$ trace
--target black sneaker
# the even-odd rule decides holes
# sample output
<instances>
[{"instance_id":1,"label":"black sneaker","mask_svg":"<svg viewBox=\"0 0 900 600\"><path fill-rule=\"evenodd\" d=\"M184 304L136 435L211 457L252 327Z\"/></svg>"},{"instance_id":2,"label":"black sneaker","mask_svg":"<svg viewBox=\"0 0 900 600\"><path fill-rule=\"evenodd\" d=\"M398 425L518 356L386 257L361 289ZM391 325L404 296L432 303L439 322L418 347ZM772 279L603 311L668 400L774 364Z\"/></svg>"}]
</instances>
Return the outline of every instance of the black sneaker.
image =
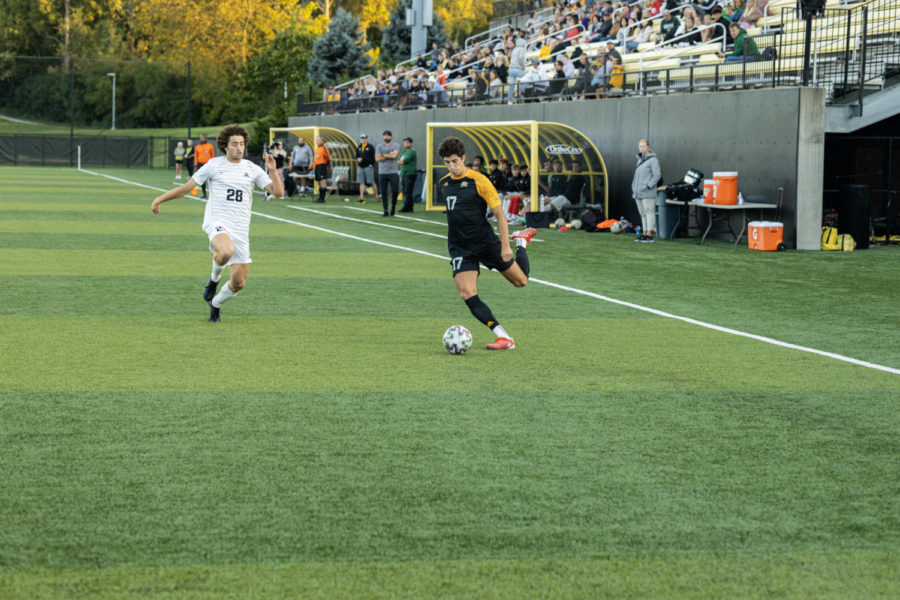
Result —
<instances>
[{"instance_id":1,"label":"black sneaker","mask_svg":"<svg viewBox=\"0 0 900 600\"><path fill-rule=\"evenodd\" d=\"M220 322L220 308L213 306L209 301L210 313L209 318L209 322Z\"/></svg>"},{"instance_id":2,"label":"black sneaker","mask_svg":"<svg viewBox=\"0 0 900 600\"><path fill-rule=\"evenodd\" d=\"M210 279L205 286L203 294L204 301L210 302L216 294L217 290L218 282L215 282Z\"/></svg>"},{"instance_id":3,"label":"black sneaker","mask_svg":"<svg viewBox=\"0 0 900 600\"><path fill-rule=\"evenodd\" d=\"M644 238L642 241L646 243L650 243L654 242L654 238L651 236L644 236Z\"/></svg>"},{"instance_id":4,"label":"black sneaker","mask_svg":"<svg viewBox=\"0 0 900 600\"><path fill-rule=\"evenodd\" d=\"M644 235L640 235L640 236L635 237L633 241L637 242L641 242L645 241L645 237Z\"/></svg>"}]
</instances>

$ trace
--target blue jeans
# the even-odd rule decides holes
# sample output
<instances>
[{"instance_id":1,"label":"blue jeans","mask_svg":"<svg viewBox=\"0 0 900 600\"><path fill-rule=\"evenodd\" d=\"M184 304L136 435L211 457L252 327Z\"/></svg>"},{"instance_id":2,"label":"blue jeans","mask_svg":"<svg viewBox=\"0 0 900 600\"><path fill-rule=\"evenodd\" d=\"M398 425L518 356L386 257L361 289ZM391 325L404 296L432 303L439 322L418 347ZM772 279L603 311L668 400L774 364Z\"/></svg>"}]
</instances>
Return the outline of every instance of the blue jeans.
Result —
<instances>
[{"instance_id":1,"label":"blue jeans","mask_svg":"<svg viewBox=\"0 0 900 600\"><path fill-rule=\"evenodd\" d=\"M508 71L508 79L507 100L512 101L515 93L516 85L516 81L525 75L525 71L520 69L510 68Z\"/></svg>"}]
</instances>

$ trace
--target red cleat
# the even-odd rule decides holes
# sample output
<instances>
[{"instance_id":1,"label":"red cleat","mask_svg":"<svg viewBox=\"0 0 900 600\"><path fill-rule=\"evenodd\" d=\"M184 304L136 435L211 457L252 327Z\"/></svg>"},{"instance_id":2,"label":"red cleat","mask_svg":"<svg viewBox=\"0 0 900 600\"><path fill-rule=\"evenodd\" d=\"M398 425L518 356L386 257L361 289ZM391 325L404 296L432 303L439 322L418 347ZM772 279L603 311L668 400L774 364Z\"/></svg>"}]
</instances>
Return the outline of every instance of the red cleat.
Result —
<instances>
[{"instance_id":1,"label":"red cleat","mask_svg":"<svg viewBox=\"0 0 900 600\"><path fill-rule=\"evenodd\" d=\"M534 228L526 228L515 233L510 236L514 239L523 239L527 244L538 231Z\"/></svg>"},{"instance_id":2,"label":"red cleat","mask_svg":"<svg viewBox=\"0 0 900 600\"><path fill-rule=\"evenodd\" d=\"M489 350L511 350L516 348L515 343L511 339L500 337L498 337L493 344L486 344L485 348Z\"/></svg>"}]
</instances>

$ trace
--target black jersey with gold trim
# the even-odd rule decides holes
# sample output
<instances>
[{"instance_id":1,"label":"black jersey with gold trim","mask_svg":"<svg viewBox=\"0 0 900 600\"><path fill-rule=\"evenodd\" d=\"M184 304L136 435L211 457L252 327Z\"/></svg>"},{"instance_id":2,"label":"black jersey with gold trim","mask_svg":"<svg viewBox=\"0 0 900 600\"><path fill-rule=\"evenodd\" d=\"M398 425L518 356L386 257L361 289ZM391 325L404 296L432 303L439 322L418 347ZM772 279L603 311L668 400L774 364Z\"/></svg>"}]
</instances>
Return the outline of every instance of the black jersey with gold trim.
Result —
<instances>
[{"instance_id":1,"label":"black jersey with gold trim","mask_svg":"<svg viewBox=\"0 0 900 600\"><path fill-rule=\"evenodd\" d=\"M439 192L446 206L448 226L448 246L488 241L496 237L492 228L486 217L487 210L501 204L496 190L488 178L484 175L469 169L459 178L449 174L439 180Z\"/></svg>"}]
</instances>

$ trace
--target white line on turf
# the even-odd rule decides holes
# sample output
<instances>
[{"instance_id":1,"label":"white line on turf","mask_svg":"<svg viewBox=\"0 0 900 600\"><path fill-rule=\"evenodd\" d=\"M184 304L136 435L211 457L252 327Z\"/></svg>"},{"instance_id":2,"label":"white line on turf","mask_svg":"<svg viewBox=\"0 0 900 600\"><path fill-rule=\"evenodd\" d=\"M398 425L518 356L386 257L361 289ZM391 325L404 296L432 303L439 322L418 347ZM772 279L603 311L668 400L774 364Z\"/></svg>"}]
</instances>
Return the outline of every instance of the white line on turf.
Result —
<instances>
[{"instance_id":1,"label":"white line on turf","mask_svg":"<svg viewBox=\"0 0 900 600\"><path fill-rule=\"evenodd\" d=\"M430 220L402 215L395 215L395 218L400 219L404 219L446 227L447 225L445 222ZM375 214L383 214L384 211L368 209L352 206L346 206L343 208Z\"/></svg>"},{"instance_id":2,"label":"white line on turf","mask_svg":"<svg viewBox=\"0 0 900 600\"><path fill-rule=\"evenodd\" d=\"M395 218L408 219L425 223L440 225L446 228L447 224L442 222L422 219L413 217L409 217L400 215L396 215ZM350 206L346 206L343 208L377 214L383 214L383 211L380 211ZM537 238L532 238L531 242L544 242L544 240ZM377 225L379 224L369 221L365 222Z\"/></svg>"},{"instance_id":3,"label":"white line on turf","mask_svg":"<svg viewBox=\"0 0 900 600\"><path fill-rule=\"evenodd\" d=\"M446 234L441 234L431 233L385 223L379 223L368 220L338 215L333 213L288 204L287 207L296 210L304 211L324 216L360 223L414 233L443 239L447 238Z\"/></svg>"},{"instance_id":4,"label":"white line on turf","mask_svg":"<svg viewBox=\"0 0 900 600\"><path fill-rule=\"evenodd\" d=\"M900 369L895 368L813 348L785 342L772 338L728 328L609 297L596 293L535 278L530 278L529 282L547 286L626 307L720 332L738 336L785 348L813 354L856 365L893 374L900 375ZM367 243L414 253L447 261L446 256L425 251L353 235L263 213L252 211L254 215L327 233ZM166 191L159 188L103 174L81 169L81 171L93 175L104 177L127 184L134 185L157 191ZM313 213L317 213L329 216L336 216L326 212L303 209ZM349 220L360 221L368 224L372 222L342 217Z\"/></svg>"}]
</instances>

